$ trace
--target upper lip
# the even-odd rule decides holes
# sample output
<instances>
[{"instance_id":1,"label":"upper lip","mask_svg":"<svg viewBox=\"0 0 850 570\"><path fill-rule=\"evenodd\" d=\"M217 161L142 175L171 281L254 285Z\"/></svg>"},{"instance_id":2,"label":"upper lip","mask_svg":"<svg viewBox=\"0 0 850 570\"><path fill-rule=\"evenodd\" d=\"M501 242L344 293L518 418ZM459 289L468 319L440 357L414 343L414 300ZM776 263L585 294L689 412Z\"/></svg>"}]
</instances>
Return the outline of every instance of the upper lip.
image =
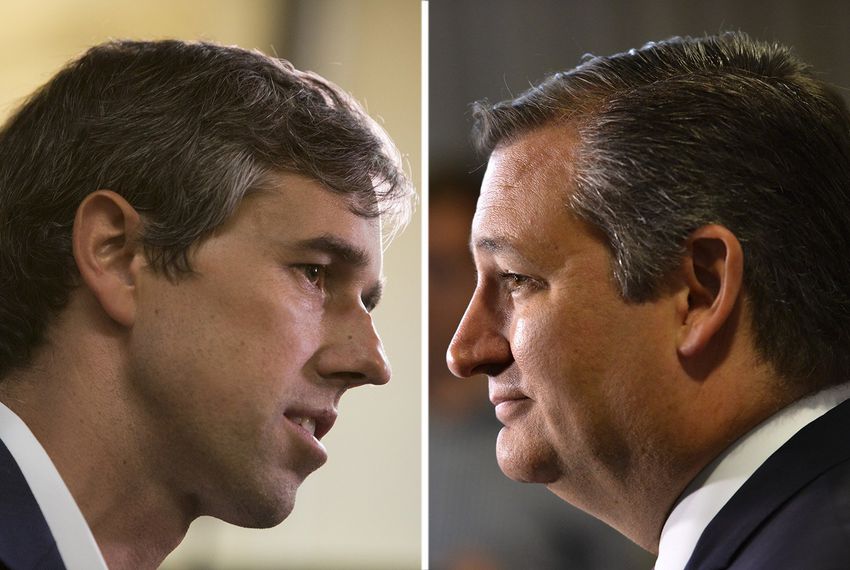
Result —
<instances>
[{"instance_id":1,"label":"upper lip","mask_svg":"<svg viewBox=\"0 0 850 570\"><path fill-rule=\"evenodd\" d=\"M309 418L315 421L316 427L314 437L319 440L330 431L334 424L338 415L337 411L332 408L319 409L319 408L295 407L287 409L284 415L290 417L300 417Z\"/></svg>"}]
</instances>

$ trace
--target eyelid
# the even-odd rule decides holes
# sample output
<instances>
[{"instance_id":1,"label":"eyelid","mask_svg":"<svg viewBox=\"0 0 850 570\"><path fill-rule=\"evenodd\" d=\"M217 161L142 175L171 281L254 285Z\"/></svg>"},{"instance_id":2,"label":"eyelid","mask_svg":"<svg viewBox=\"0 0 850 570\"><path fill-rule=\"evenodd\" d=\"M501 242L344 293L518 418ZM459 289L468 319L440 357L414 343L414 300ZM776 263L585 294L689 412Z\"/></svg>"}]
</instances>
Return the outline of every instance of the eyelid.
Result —
<instances>
[{"instance_id":1,"label":"eyelid","mask_svg":"<svg viewBox=\"0 0 850 570\"><path fill-rule=\"evenodd\" d=\"M541 289L543 284L538 280L528 275L507 271L502 271L497 274L498 281L501 287L502 287L511 294L518 294L527 291Z\"/></svg>"},{"instance_id":2,"label":"eyelid","mask_svg":"<svg viewBox=\"0 0 850 570\"><path fill-rule=\"evenodd\" d=\"M291 267L301 273L301 275L309 284L317 289L324 290L325 283L324 283L327 278L328 266L320 263L299 263L291 265ZM311 277L307 272L312 270L318 270L318 273L315 278Z\"/></svg>"}]
</instances>

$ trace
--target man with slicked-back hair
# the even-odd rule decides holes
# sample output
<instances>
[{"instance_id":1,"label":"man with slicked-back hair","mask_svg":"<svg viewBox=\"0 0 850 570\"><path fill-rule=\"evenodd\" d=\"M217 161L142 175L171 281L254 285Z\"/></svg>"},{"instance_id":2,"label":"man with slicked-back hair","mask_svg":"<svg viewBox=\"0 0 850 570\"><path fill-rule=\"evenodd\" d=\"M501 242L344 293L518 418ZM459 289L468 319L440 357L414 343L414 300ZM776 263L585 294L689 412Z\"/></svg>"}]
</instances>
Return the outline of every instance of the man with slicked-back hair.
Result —
<instances>
[{"instance_id":1,"label":"man with slicked-back hair","mask_svg":"<svg viewBox=\"0 0 850 570\"><path fill-rule=\"evenodd\" d=\"M333 427L340 397L350 387L388 382L390 371L370 313L381 297L383 242L407 222L413 193L390 139L346 93L322 78L256 52L212 44L169 41L116 41L90 48L30 97L0 130L0 568L86 570L155 568L179 544L193 519L207 514L240 526L269 528L289 516L299 484L328 458L320 439Z\"/></svg>"},{"instance_id":2,"label":"man with slicked-back hair","mask_svg":"<svg viewBox=\"0 0 850 570\"><path fill-rule=\"evenodd\" d=\"M497 441L497 459L509 478L546 485L554 494L600 518L658 557L656 570L843 569L850 560L850 291L850 117L842 98L784 46L754 40L740 32L717 36L670 39L608 57L592 57L574 69L552 76L512 101L476 104L476 141L489 160L472 227L471 245L478 274L476 288L449 349L448 362L456 376L489 375L489 397L503 426Z\"/></svg>"}]
</instances>

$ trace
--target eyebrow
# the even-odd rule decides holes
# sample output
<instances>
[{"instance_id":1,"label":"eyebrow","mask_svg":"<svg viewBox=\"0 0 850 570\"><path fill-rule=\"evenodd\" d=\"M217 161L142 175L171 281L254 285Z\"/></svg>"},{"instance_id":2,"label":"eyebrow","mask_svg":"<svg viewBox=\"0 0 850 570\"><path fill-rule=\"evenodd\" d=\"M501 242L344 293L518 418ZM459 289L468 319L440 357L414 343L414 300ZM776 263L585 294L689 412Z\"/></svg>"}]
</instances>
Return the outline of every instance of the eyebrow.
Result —
<instances>
[{"instance_id":1,"label":"eyebrow","mask_svg":"<svg viewBox=\"0 0 850 570\"><path fill-rule=\"evenodd\" d=\"M330 255L343 263L359 269L368 266L370 261L370 255L364 250L353 245L347 241L332 235L325 235L300 241L295 244L296 248L320 252ZM379 303L383 293L384 281L382 277L360 297L367 310L371 312Z\"/></svg>"},{"instance_id":2,"label":"eyebrow","mask_svg":"<svg viewBox=\"0 0 850 570\"><path fill-rule=\"evenodd\" d=\"M524 251L518 247L515 241L508 237L502 236L493 236L491 237L482 237L470 242L470 249L474 258L477 252L485 252L494 255L501 255L505 257L530 263L539 264L540 260L535 258L533 255L529 255Z\"/></svg>"},{"instance_id":3,"label":"eyebrow","mask_svg":"<svg viewBox=\"0 0 850 570\"><path fill-rule=\"evenodd\" d=\"M300 241L294 245L300 249L316 251L328 254L353 267L360 268L367 266L370 260L369 254L364 250L356 247L350 243L335 236L329 235L325 235Z\"/></svg>"},{"instance_id":4,"label":"eyebrow","mask_svg":"<svg viewBox=\"0 0 850 570\"><path fill-rule=\"evenodd\" d=\"M492 253L508 252L512 253L516 253L516 247L506 239L501 237L484 237L470 242L470 248L472 251L479 250L483 250Z\"/></svg>"}]
</instances>

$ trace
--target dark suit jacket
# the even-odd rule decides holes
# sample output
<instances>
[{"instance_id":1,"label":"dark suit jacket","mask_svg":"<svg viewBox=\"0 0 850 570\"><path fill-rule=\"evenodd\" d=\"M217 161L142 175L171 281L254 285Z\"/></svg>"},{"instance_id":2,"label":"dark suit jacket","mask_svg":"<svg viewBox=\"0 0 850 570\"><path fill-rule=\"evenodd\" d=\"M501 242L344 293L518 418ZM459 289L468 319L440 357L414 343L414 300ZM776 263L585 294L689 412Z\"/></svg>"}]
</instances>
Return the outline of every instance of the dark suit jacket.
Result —
<instances>
[{"instance_id":1,"label":"dark suit jacket","mask_svg":"<svg viewBox=\"0 0 850 570\"><path fill-rule=\"evenodd\" d=\"M850 401L846 401L808 425L777 450L745 483L708 525L698 542L685 570L716 570L723 569L746 570L850 570Z\"/></svg>"},{"instance_id":2,"label":"dark suit jacket","mask_svg":"<svg viewBox=\"0 0 850 570\"><path fill-rule=\"evenodd\" d=\"M66 570L54 539L44 518L43 514L17 464L5 445L0 440L0 568L15 570Z\"/></svg>"}]
</instances>

